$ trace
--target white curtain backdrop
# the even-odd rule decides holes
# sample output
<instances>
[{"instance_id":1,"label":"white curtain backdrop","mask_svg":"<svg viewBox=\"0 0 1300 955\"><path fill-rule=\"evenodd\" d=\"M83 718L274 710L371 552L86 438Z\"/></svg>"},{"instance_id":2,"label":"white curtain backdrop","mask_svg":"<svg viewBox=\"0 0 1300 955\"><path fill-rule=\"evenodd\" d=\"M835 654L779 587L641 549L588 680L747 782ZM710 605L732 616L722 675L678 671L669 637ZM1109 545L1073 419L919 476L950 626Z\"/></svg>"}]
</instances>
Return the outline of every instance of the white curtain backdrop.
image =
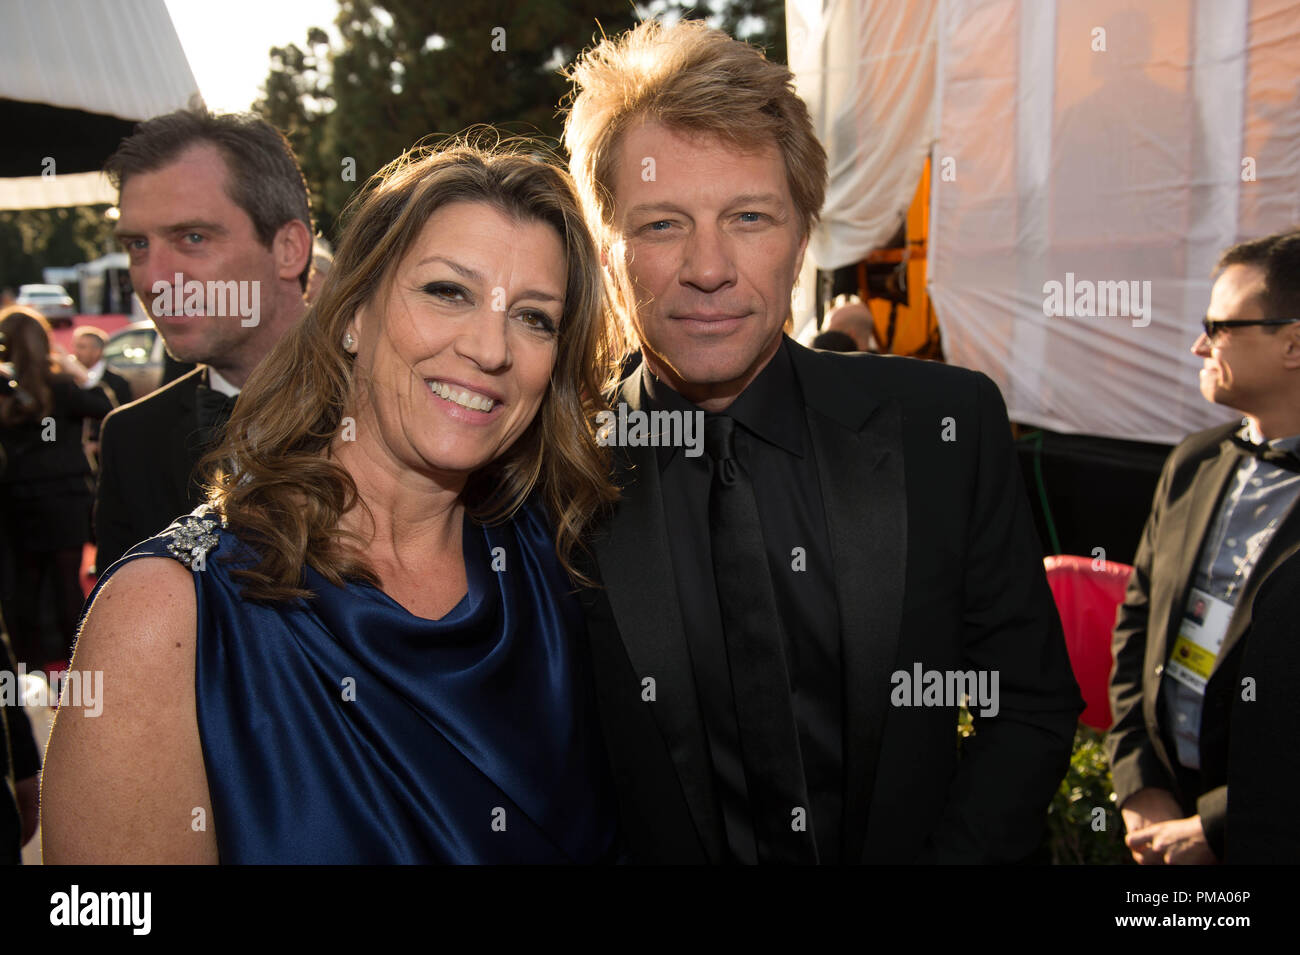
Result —
<instances>
[{"instance_id":1,"label":"white curtain backdrop","mask_svg":"<svg viewBox=\"0 0 1300 955\"><path fill-rule=\"evenodd\" d=\"M61 0L46 2L27 0L0 0L0 98L67 108L139 121L186 106L199 89L162 0ZM55 207L116 201L116 193L99 172L0 179L0 209Z\"/></svg>"},{"instance_id":2,"label":"white curtain backdrop","mask_svg":"<svg viewBox=\"0 0 1300 955\"><path fill-rule=\"evenodd\" d=\"M940 0L938 30L938 111L933 159L929 282L950 362L986 371L1000 385L1013 419L1065 432L1167 442L1234 416L1203 400L1196 385L1200 360L1189 352L1208 304L1212 267L1221 249L1241 240L1300 226L1300 6L1292 0L1059 0Z\"/></svg>"},{"instance_id":3,"label":"white curtain backdrop","mask_svg":"<svg viewBox=\"0 0 1300 955\"><path fill-rule=\"evenodd\" d=\"M895 233L915 193L932 138L935 79L937 0L914 0L905 3L856 0L791 0L787 5L787 35L790 65L801 97L808 103L818 136L828 152L829 182L822 220L810 240L808 255L819 269L829 270L856 263Z\"/></svg>"},{"instance_id":4,"label":"white curtain backdrop","mask_svg":"<svg viewBox=\"0 0 1300 955\"><path fill-rule=\"evenodd\" d=\"M162 0L60 0L56 2L0 1L0 98L74 108L136 121L181 108L198 88Z\"/></svg>"}]
</instances>

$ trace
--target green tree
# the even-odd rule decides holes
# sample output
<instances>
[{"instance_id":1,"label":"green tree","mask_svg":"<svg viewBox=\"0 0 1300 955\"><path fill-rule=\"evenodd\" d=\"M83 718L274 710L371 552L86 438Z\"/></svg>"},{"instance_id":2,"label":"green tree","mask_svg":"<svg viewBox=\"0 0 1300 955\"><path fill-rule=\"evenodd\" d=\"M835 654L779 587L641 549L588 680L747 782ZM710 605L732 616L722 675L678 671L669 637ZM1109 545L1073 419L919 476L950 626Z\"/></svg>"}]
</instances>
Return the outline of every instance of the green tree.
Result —
<instances>
[{"instance_id":1,"label":"green tree","mask_svg":"<svg viewBox=\"0 0 1300 955\"><path fill-rule=\"evenodd\" d=\"M309 28L305 45L272 48L269 75L255 110L287 134L302 163L320 232L336 239L338 216L357 187L401 152L422 140L455 134L475 125L492 125L507 134L529 135L557 147L562 125L557 106L569 91L560 70L603 34L613 35L636 24L640 15L629 0L489 0L471 5L432 4L425 0L341 0L335 24L342 41L333 49L323 29ZM785 62L783 0L724 0L695 8L676 0L655 0L640 12L654 17L701 16L722 29L764 48L770 58Z\"/></svg>"},{"instance_id":2,"label":"green tree","mask_svg":"<svg viewBox=\"0 0 1300 955\"><path fill-rule=\"evenodd\" d=\"M16 288L22 284L43 282L42 270L47 267L71 266L97 258L113 248L112 226L105 216L106 205L11 211L0 211L0 288ZM78 292L73 288L74 299Z\"/></svg>"},{"instance_id":3,"label":"green tree","mask_svg":"<svg viewBox=\"0 0 1300 955\"><path fill-rule=\"evenodd\" d=\"M310 29L305 50L292 45L272 50L271 70L256 110L286 132L302 162L322 232L333 239L338 215L355 189L397 155L421 140L455 134L478 124L492 125L508 134L530 135L557 145L561 127L556 105L568 90L559 70L603 30L614 33L635 24L632 5L611 0L541 0L528 4L496 0L464 7L430 4L425 0L341 0L337 24L342 43L330 50L323 31Z\"/></svg>"},{"instance_id":4,"label":"green tree","mask_svg":"<svg viewBox=\"0 0 1300 955\"><path fill-rule=\"evenodd\" d=\"M322 160L328 118L334 107L329 61L329 37L320 27L310 27L307 32L305 50L294 44L270 49L270 70L260 99L254 105L254 111L285 133L299 159L312 199L313 211L319 229L326 235L332 235L337 208L324 206L325 190L338 175L338 169L327 169Z\"/></svg>"}]
</instances>

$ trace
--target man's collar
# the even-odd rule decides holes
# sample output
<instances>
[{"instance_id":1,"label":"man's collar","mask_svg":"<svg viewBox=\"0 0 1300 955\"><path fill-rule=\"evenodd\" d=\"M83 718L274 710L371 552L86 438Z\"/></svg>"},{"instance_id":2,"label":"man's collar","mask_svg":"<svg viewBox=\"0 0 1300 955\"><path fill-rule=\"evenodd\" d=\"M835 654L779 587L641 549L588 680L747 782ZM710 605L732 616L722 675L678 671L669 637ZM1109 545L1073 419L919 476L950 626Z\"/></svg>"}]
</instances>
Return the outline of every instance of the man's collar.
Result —
<instances>
[{"instance_id":1,"label":"man's collar","mask_svg":"<svg viewBox=\"0 0 1300 955\"><path fill-rule=\"evenodd\" d=\"M1242 428L1237 434L1248 442L1255 445L1266 444L1273 449L1285 450L1300 454L1300 435L1294 435L1265 441L1254 420L1245 416L1242 421Z\"/></svg>"},{"instance_id":2,"label":"man's collar","mask_svg":"<svg viewBox=\"0 0 1300 955\"><path fill-rule=\"evenodd\" d=\"M767 364L724 412L762 440L799 456L805 453L803 410L802 397L789 355L789 340L783 335L777 350ZM643 363L640 370L647 408L691 412L700 411L699 407L682 396L665 381L657 376ZM671 457L671 448L669 454L661 459L661 464Z\"/></svg>"},{"instance_id":3,"label":"man's collar","mask_svg":"<svg viewBox=\"0 0 1300 955\"><path fill-rule=\"evenodd\" d=\"M725 411L751 432L767 442L799 456L804 454L804 440L803 401L788 352L788 341L784 334L775 354L750 384Z\"/></svg>"},{"instance_id":4,"label":"man's collar","mask_svg":"<svg viewBox=\"0 0 1300 955\"><path fill-rule=\"evenodd\" d=\"M235 396L239 394L240 390L223 377L212 367L208 365L207 370L207 386L214 391L229 396Z\"/></svg>"}]
</instances>

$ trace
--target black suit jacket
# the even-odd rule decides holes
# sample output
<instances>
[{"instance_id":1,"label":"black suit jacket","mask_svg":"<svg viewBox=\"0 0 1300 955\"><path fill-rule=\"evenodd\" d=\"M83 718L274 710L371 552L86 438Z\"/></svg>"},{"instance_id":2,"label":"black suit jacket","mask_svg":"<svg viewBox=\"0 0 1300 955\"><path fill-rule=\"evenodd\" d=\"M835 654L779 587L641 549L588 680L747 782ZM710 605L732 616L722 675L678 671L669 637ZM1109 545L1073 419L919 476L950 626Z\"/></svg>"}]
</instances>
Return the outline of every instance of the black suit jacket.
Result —
<instances>
[{"instance_id":1,"label":"black suit jacket","mask_svg":"<svg viewBox=\"0 0 1300 955\"><path fill-rule=\"evenodd\" d=\"M1114 666L1109 690L1114 723L1106 741L1119 805L1143 787L1157 787L1171 791L1188 814L1200 814L1209 845L1220 859L1224 859L1230 718L1240 691L1238 669L1254 598L1260 584L1285 557L1300 547L1300 509L1293 507L1258 560L1241 593L1206 688L1199 745L1201 772L1190 772L1179 764L1162 694L1164 667L1180 624L1204 541L1243 453L1227 440L1241 426L1238 422L1194 434L1175 447L1163 469L1113 636Z\"/></svg>"},{"instance_id":2,"label":"black suit jacket","mask_svg":"<svg viewBox=\"0 0 1300 955\"><path fill-rule=\"evenodd\" d=\"M122 406L132 401L130 385L125 378L106 368L101 377L101 382L108 386L115 398L117 406Z\"/></svg>"},{"instance_id":3,"label":"black suit jacket","mask_svg":"<svg viewBox=\"0 0 1300 955\"><path fill-rule=\"evenodd\" d=\"M204 377L200 367L150 395L113 411L102 423L100 465L95 512L97 551L96 566L101 572L125 553L131 546L162 531L176 518L191 511L202 501L198 486L193 477L194 468L206 449L201 439L195 408L195 390Z\"/></svg>"},{"instance_id":4,"label":"black suit jacket","mask_svg":"<svg viewBox=\"0 0 1300 955\"><path fill-rule=\"evenodd\" d=\"M126 379L106 368L101 375L100 384L106 388L113 398L113 407L120 407L132 401L130 386ZM92 441L99 441L101 428L101 420L92 420L87 428L86 439Z\"/></svg>"},{"instance_id":5,"label":"black suit jacket","mask_svg":"<svg viewBox=\"0 0 1300 955\"><path fill-rule=\"evenodd\" d=\"M1240 641L1244 644L1238 676L1254 680L1250 700L1239 694L1230 727L1228 772L1231 783L1226 820L1226 862L1235 863L1300 864L1300 818L1295 811L1295 794L1300 788L1300 713L1294 696L1300 681L1300 631L1296 598L1300 591L1300 551L1294 551L1261 583L1253 606L1251 625Z\"/></svg>"},{"instance_id":6,"label":"black suit jacket","mask_svg":"<svg viewBox=\"0 0 1300 955\"><path fill-rule=\"evenodd\" d=\"M821 484L839 604L844 692L844 859L871 862L1022 860L1040 847L1047 806L1065 770L1081 706L1014 456L1004 405L994 383L979 373L910 359L814 352L789 341ZM599 704L629 854L642 862L716 862L724 857L723 828L670 559L655 448L620 448L621 504L593 542L594 566L605 586L583 592ZM919 662L928 670L999 670L1000 713L977 721L977 732L958 756L955 707L892 707L890 675ZM625 382L620 399L640 409L640 370ZM642 699L649 678L654 679L655 701ZM955 440L944 441L946 419L951 417Z\"/></svg>"}]
</instances>

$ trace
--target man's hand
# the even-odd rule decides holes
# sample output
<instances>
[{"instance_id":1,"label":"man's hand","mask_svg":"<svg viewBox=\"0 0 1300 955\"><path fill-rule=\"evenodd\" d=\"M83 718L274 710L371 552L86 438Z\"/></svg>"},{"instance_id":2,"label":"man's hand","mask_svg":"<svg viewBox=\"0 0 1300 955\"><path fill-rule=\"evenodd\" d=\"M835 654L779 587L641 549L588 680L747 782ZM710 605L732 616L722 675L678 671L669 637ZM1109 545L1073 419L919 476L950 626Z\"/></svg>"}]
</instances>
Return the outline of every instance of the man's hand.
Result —
<instances>
[{"instance_id":1,"label":"man's hand","mask_svg":"<svg viewBox=\"0 0 1300 955\"><path fill-rule=\"evenodd\" d=\"M1137 833L1158 823L1182 819L1182 810L1172 793L1162 788L1148 787L1136 792L1126 800L1120 810L1128 833L1126 843L1138 864L1164 864L1164 858L1153 850L1146 841L1137 846L1132 840Z\"/></svg>"},{"instance_id":2,"label":"man's hand","mask_svg":"<svg viewBox=\"0 0 1300 955\"><path fill-rule=\"evenodd\" d=\"M1138 860L1150 864L1185 864L1200 865L1217 863L1218 859L1208 845L1199 814L1191 817L1160 822L1130 833L1125 844L1138 856L1140 852L1145 856Z\"/></svg>"},{"instance_id":3,"label":"man's hand","mask_svg":"<svg viewBox=\"0 0 1300 955\"><path fill-rule=\"evenodd\" d=\"M89 371L77 359L56 342L51 341L50 353L54 361L61 369L72 377L78 386L85 386L89 377Z\"/></svg>"}]
</instances>

